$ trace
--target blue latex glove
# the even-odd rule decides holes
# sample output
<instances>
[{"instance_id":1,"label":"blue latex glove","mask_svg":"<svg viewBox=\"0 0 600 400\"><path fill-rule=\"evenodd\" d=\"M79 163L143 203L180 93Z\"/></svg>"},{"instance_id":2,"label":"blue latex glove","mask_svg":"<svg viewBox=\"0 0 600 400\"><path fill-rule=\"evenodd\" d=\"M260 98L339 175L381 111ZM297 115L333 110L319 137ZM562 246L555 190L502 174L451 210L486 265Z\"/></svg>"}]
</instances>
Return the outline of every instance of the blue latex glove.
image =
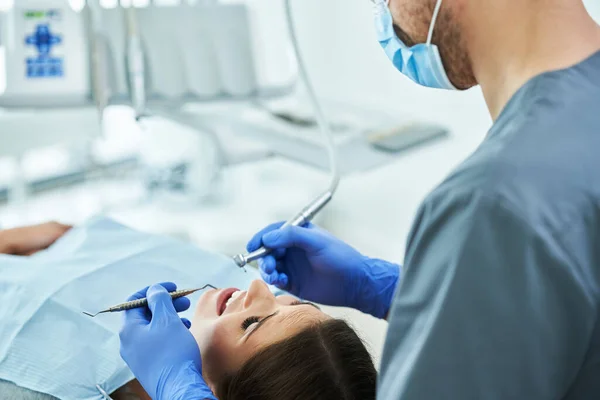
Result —
<instances>
[{"instance_id":1,"label":"blue latex glove","mask_svg":"<svg viewBox=\"0 0 600 400\"><path fill-rule=\"evenodd\" d=\"M188 320L179 318L177 313L189 309L190 301L186 298L180 298L173 301L168 292L176 290L176 285L172 283L164 283L143 289L130 297L129 301L147 297L149 306L126 311L124 324L120 333L121 346L120 354L151 398L155 400L216 400L202 377L200 349L188 329L191 325Z\"/></svg>"},{"instance_id":2,"label":"blue latex glove","mask_svg":"<svg viewBox=\"0 0 600 400\"><path fill-rule=\"evenodd\" d=\"M366 257L326 231L311 224L304 227L288 227L279 229L283 223L277 223L269 226L254 236L247 247L250 252L264 246L274 251L259 261L261 276L265 281L304 299L327 305L351 307L380 318L385 318L389 310L394 292L400 275L400 269L398 265Z\"/></svg>"}]
</instances>

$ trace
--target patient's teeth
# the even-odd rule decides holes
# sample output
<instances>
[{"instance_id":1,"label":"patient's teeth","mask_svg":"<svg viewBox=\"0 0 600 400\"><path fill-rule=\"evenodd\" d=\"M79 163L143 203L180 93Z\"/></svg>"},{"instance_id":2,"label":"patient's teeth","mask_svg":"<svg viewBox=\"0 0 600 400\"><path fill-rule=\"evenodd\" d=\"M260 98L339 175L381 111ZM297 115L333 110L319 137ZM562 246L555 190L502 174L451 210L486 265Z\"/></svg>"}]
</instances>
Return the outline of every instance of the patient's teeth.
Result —
<instances>
[{"instance_id":1,"label":"patient's teeth","mask_svg":"<svg viewBox=\"0 0 600 400\"><path fill-rule=\"evenodd\" d=\"M242 294L242 291L237 291L233 293L232 294L229 299L228 299L226 303L226 307L227 307L237 298Z\"/></svg>"},{"instance_id":2,"label":"patient's teeth","mask_svg":"<svg viewBox=\"0 0 600 400\"><path fill-rule=\"evenodd\" d=\"M241 292L239 291L237 291L233 293L227 301L226 303L226 307L230 305L230 303L234 300L239 296Z\"/></svg>"}]
</instances>

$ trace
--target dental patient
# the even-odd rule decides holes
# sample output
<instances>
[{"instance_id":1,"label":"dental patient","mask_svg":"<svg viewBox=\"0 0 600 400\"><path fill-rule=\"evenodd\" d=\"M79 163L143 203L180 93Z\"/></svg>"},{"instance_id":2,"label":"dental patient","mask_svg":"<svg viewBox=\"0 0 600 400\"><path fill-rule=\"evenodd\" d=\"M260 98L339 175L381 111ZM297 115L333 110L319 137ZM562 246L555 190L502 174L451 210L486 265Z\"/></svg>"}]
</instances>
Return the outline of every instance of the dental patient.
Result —
<instances>
[{"instance_id":1,"label":"dental patient","mask_svg":"<svg viewBox=\"0 0 600 400\"><path fill-rule=\"evenodd\" d=\"M218 398L224 399L375 399L376 372L368 352L356 333L342 320L333 319L321 311L316 305L299 301L293 297L286 295L274 296L264 282L255 279L247 291L234 291L230 289L207 292L198 302L191 330L201 350L204 376ZM226 304L222 302L231 295Z\"/></svg>"},{"instance_id":2,"label":"dental patient","mask_svg":"<svg viewBox=\"0 0 600 400\"><path fill-rule=\"evenodd\" d=\"M99 219L75 229L53 224L31 228L28 237L36 237L36 245L24 245L16 239L27 231L0 232L0 252L32 256L0 256L0 300L5 305L0 310L0 380L0 399L103 399L103 392L115 399L149 399L120 358L118 333L122 316L104 313L93 319L83 316L80 311L97 310L121 302L137 289L155 282L176 281L181 288L201 287L207 283L226 289L208 290L190 298L197 305L181 314L183 323L188 326L200 350L203 377L219 400L256 399L375 399L376 372L369 354L359 337L344 321L331 318L314 305L285 294L276 295L253 273L243 274L229 259L172 239L136 232L106 219ZM173 302L179 312L190 305L190 300L183 298ZM164 283L168 291L175 290L175 284Z\"/></svg>"}]
</instances>

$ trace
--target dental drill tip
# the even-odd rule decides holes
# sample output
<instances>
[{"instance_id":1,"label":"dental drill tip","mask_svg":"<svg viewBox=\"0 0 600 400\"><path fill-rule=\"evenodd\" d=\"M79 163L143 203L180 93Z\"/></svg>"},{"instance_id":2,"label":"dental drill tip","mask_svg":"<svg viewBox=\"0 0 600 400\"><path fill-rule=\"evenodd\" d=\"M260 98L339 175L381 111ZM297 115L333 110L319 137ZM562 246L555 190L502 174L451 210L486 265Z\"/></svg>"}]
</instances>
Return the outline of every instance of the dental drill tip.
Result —
<instances>
[{"instance_id":1,"label":"dental drill tip","mask_svg":"<svg viewBox=\"0 0 600 400\"><path fill-rule=\"evenodd\" d=\"M236 263L238 267L243 268L247 264L246 260L244 256L240 254L239 254L235 256L234 255L233 259L235 263Z\"/></svg>"}]
</instances>

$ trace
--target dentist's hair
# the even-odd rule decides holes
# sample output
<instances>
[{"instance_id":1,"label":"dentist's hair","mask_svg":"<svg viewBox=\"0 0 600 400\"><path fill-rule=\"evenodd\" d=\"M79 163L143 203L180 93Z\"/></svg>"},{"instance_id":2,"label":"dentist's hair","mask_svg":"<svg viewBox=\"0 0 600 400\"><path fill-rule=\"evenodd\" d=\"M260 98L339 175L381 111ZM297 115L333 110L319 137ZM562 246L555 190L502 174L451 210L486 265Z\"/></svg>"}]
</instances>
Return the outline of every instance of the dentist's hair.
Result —
<instances>
[{"instance_id":1,"label":"dentist's hair","mask_svg":"<svg viewBox=\"0 0 600 400\"><path fill-rule=\"evenodd\" d=\"M221 400L364 400L375 399L377 375L372 359L364 344L353 329L343 320L332 319L315 325L290 338L269 346L259 352L244 364L239 371L224 378L216 387L216 397Z\"/></svg>"}]
</instances>

